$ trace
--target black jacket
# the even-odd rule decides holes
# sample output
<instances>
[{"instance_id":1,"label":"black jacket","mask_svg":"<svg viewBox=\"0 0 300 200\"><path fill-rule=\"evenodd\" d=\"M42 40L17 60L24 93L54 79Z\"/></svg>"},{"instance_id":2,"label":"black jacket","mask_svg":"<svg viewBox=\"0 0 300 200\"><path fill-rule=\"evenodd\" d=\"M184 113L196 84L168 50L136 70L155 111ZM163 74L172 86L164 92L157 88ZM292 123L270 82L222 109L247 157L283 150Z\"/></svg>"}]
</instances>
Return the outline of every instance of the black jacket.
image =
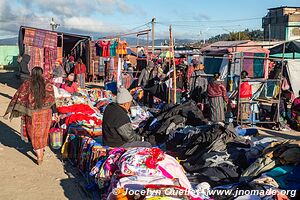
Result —
<instances>
[{"instance_id":1,"label":"black jacket","mask_svg":"<svg viewBox=\"0 0 300 200\"><path fill-rule=\"evenodd\" d=\"M102 130L103 128L103 142L105 146L115 147L119 147L126 143L136 141L141 141L142 137L136 134L133 129L131 125L130 119L125 110L117 104L115 103L110 103L106 108L104 112L103 119Z\"/></svg>"}]
</instances>

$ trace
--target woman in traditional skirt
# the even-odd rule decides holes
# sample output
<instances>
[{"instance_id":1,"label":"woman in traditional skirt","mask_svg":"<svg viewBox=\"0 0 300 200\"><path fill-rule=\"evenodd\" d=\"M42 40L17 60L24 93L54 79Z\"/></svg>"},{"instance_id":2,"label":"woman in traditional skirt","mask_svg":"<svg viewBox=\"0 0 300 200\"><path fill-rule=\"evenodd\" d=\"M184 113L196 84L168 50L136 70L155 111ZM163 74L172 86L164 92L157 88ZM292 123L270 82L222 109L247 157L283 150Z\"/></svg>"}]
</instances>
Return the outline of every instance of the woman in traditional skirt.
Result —
<instances>
[{"instance_id":1,"label":"woman in traditional skirt","mask_svg":"<svg viewBox=\"0 0 300 200\"><path fill-rule=\"evenodd\" d=\"M24 81L24 82L17 91L11 101L8 107L4 117L7 118L10 113L9 119L22 116L22 125L23 123L21 134L22 139L26 141L30 140L34 150L35 150L37 157L37 162L40 166L43 160L44 149L48 145L48 141L49 131L52 120L52 108L56 108L54 95L53 86L49 81L44 79L43 74L43 69L39 67L33 67L31 75L31 79ZM55 114L57 118L59 117Z\"/></svg>"},{"instance_id":2,"label":"woman in traditional skirt","mask_svg":"<svg viewBox=\"0 0 300 200\"><path fill-rule=\"evenodd\" d=\"M85 81L86 71L86 67L84 63L83 64L82 59L79 58L76 65L75 66L74 73L76 76L77 82L79 83L79 87L81 88L85 88Z\"/></svg>"},{"instance_id":3,"label":"woman in traditional skirt","mask_svg":"<svg viewBox=\"0 0 300 200\"><path fill-rule=\"evenodd\" d=\"M225 107L228 101L228 98L226 92L226 88L223 82L223 81L220 80L220 73L218 73L214 75L214 81L210 83L209 83L207 92L208 92L209 101L210 105L211 113L211 121L216 123L225 121Z\"/></svg>"}]
</instances>

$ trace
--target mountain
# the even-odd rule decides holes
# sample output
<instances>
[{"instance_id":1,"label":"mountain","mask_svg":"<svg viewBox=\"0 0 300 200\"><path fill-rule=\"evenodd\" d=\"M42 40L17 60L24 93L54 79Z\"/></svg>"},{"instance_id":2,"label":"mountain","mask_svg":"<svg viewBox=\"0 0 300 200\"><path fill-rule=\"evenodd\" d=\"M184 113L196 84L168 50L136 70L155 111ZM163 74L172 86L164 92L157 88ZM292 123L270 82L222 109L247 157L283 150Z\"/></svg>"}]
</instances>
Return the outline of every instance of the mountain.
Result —
<instances>
[{"instance_id":1,"label":"mountain","mask_svg":"<svg viewBox=\"0 0 300 200\"><path fill-rule=\"evenodd\" d=\"M18 43L18 37L14 37L12 38L0 39L0 45L17 45Z\"/></svg>"},{"instance_id":2,"label":"mountain","mask_svg":"<svg viewBox=\"0 0 300 200\"><path fill-rule=\"evenodd\" d=\"M18 37L14 37L12 38L0 39L0 45L17 45L18 41ZM195 42L194 40L186 39L175 39L176 46L177 45L182 45L191 43ZM136 46L137 44L137 38L131 37L125 37L121 39L125 39L129 45L130 46ZM156 46L168 45L169 41L168 39L156 39L154 43L155 47ZM139 39L139 45L143 46L147 45L147 40L145 39ZM152 44L152 42L150 38L148 43L150 47ZM95 39L96 39L96 37L92 37Z\"/></svg>"}]
</instances>

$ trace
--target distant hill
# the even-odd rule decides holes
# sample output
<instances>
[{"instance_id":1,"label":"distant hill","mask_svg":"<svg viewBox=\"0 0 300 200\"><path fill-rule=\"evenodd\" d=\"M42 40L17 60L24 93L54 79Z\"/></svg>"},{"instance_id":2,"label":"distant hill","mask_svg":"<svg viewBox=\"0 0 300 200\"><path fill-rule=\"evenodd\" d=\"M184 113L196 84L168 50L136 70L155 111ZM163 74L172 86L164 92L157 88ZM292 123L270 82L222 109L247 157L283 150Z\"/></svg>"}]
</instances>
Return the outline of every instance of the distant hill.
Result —
<instances>
[{"instance_id":1,"label":"distant hill","mask_svg":"<svg viewBox=\"0 0 300 200\"><path fill-rule=\"evenodd\" d=\"M18 41L18 37L14 37L12 38L0 39L0 45L17 45Z\"/></svg>"},{"instance_id":2,"label":"distant hill","mask_svg":"<svg viewBox=\"0 0 300 200\"><path fill-rule=\"evenodd\" d=\"M17 45L18 41L18 37L14 37L12 38L0 39L0 45ZM176 45L182 45L195 42L195 41L188 39L176 39L175 41ZM137 38L131 37L125 37L124 39L126 40L129 45L129 46L133 46L137 45ZM154 45L156 46L165 45L163 44L168 45L169 41L170 40L162 39L156 39ZM139 39L139 45L141 45L143 46L147 44L147 40L143 39ZM149 46L151 46L152 45L151 40L150 38L149 40Z\"/></svg>"}]
</instances>

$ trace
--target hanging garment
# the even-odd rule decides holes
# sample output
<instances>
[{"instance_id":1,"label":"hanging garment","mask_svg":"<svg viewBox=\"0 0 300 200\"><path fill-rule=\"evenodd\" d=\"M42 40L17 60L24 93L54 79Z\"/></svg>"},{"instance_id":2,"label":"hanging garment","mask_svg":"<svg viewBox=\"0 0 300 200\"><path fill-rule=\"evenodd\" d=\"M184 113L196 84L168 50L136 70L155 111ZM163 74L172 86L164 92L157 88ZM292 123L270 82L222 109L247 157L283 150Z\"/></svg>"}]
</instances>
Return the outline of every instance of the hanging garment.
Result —
<instances>
[{"instance_id":1,"label":"hanging garment","mask_svg":"<svg viewBox=\"0 0 300 200\"><path fill-rule=\"evenodd\" d=\"M117 73L117 77L116 82L117 80L117 86L119 87L122 83L121 84L122 76L122 65L123 59L122 58L118 58L118 64Z\"/></svg>"},{"instance_id":2,"label":"hanging garment","mask_svg":"<svg viewBox=\"0 0 300 200\"><path fill-rule=\"evenodd\" d=\"M126 41L121 41L121 39L118 43L118 47L117 48L116 53L120 55L124 55L127 54L127 47L128 45Z\"/></svg>"},{"instance_id":3,"label":"hanging garment","mask_svg":"<svg viewBox=\"0 0 300 200\"><path fill-rule=\"evenodd\" d=\"M110 46L110 56L112 57L116 56L116 51L118 44L118 42L117 41L113 41Z\"/></svg>"},{"instance_id":4,"label":"hanging garment","mask_svg":"<svg viewBox=\"0 0 300 200\"><path fill-rule=\"evenodd\" d=\"M34 39L33 46L40 48L43 48L44 46L45 39L46 37L46 31L40 30L36 30L36 33Z\"/></svg>"},{"instance_id":5,"label":"hanging garment","mask_svg":"<svg viewBox=\"0 0 300 200\"><path fill-rule=\"evenodd\" d=\"M300 59L297 59L293 60L288 60L287 70L289 78L294 94L298 94L298 93L300 90L300 66Z\"/></svg>"},{"instance_id":6,"label":"hanging garment","mask_svg":"<svg viewBox=\"0 0 300 200\"><path fill-rule=\"evenodd\" d=\"M32 46L26 46L25 49L25 53L29 55L30 55L30 60L28 66L30 74L31 74L31 70L36 66L38 66L42 68L44 67L44 50L45 49Z\"/></svg>"},{"instance_id":7,"label":"hanging garment","mask_svg":"<svg viewBox=\"0 0 300 200\"><path fill-rule=\"evenodd\" d=\"M110 55L110 41L106 41L102 40L99 42L101 49L102 47L102 56L105 57L109 57Z\"/></svg>"},{"instance_id":8,"label":"hanging garment","mask_svg":"<svg viewBox=\"0 0 300 200\"><path fill-rule=\"evenodd\" d=\"M55 48L57 48L57 33L51 32L46 32L45 40L44 43L44 47Z\"/></svg>"},{"instance_id":9,"label":"hanging garment","mask_svg":"<svg viewBox=\"0 0 300 200\"><path fill-rule=\"evenodd\" d=\"M24 42L25 45L28 46L34 46L34 40L36 32L35 30L27 29L25 29Z\"/></svg>"}]
</instances>

